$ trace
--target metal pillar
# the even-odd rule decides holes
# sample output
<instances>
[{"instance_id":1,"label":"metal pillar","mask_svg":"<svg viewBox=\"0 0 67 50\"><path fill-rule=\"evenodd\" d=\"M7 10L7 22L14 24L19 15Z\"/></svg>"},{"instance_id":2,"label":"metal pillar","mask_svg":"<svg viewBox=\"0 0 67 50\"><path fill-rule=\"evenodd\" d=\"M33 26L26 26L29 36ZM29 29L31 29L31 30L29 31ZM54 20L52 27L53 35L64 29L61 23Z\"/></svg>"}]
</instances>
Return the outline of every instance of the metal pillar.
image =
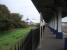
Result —
<instances>
[{"instance_id":1,"label":"metal pillar","mask_svg":"<svg viewBox=\"0 0 67 50\"><path fill-rule=\"evenodd\" d=\"M62 15L62 11L60 7L58 10L58 32L61 32L61 25Z\"/></svg>"},{"instance_id":2,"label":"metal pillar","mask_svg":"<svg viewBox=\"0 0 67 50\"><path fill-rule=\"evenodd\" d=\"M44 29L43 26L44 23L42 22L44 22L42 16L41 12L40 15L40 43L38 47L39 48L41 48L41 44L43 39L43 32L44 34L43 29Z\"/></svg>"},{"instance_id":3,"label":"metal pillar","mask_svg":"<svg viewBox=\"0 0 67 50\"><path fill-rule=\"evenodd\" d=\"M53 18L53 29L55 29L55 18Z\"/></svg>"},{"instance_id":4,"label":"metal pillar","mask_svg":"<svg viewBox=\"0 0 67 50\"><path fill-rule=\"evenodd\" d=\"M55 15L55 30L57 30L57 17Z\"/></svg>"},{"instance_id":5,"label":"metal pillar","mask_svg":"<svg viewBox=\"0 0 67 50\"><path fill-rule=\"evenodd\" d=\"M63 38L63 34L61 30L61 22L62 14L62 10L60 6L58 9L58 15L57 13L58 17L57 24L58 25L57 29L58 27L58 33L57 31L56 38L58 39L62 39Z\"/></svg>"},{"instance_id":6,"label":"metal pillar","mask_svg":"<svg viewBox=\"0 0 67 50\"><path fill-rule=\"evenodd\" d=\"M51 20L51 28L53 28L53 20Z\"/></svg>"}]
</instances>

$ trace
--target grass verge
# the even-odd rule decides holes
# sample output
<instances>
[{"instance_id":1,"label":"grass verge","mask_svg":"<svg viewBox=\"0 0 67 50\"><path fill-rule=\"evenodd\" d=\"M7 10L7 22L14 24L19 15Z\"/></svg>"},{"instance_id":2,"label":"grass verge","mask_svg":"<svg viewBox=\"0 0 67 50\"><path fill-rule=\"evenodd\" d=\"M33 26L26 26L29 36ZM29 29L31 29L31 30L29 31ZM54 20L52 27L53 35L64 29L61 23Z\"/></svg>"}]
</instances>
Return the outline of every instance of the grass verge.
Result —
<instances>
[{"instance_id":1,"label":"grass verge","mask_svg":"<svg viewBox=\"0 0 67 50\"><path fill-rule=\"evenodd\" d=\"M22 38L23 39L26 37L31 28L19 28L11 31L0 33L0 50L9 50L11 45L15 43L20 39Z\"/></svg>"}]
</instances>

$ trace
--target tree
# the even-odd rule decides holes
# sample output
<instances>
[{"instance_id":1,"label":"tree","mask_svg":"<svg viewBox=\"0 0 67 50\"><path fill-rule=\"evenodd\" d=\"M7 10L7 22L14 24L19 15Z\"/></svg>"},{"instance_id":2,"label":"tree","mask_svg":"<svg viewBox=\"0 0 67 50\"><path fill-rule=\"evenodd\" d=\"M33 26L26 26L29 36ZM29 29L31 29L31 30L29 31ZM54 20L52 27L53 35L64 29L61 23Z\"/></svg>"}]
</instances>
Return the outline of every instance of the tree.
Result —
<instances>
[{"instance_id":1,"label":"tree","mask_svg":"<svg viewBox=\"0 0 67 50\"><path fill-rule=\"evenodd\" d=\"M21 19L22 15L21 15L17 13L10 13L10 12L6 6L4 5L0 5L0 31L8 30L14 28L20 27Z\"/></svg>"},{"instance_id":2,"label":"tree","mask_svg":"<svg viewBox=\"0 0 67 50\"><path fill-rule=\"evenodd\" d=\"M11 23L16 27L14 28L21 27L20 24L21 26L21 21L22 15L21 15L17 13L11 13L11 18L10 19Z\"/></svg>"},{"instance_id":3,"label":"tree","mask_svg":"<svg viewBox=\"0 0 67 50\"><path fill-rule=\"evenodd\" d=\"M4 5L0 5L0 31L3 31L16 28L25 27L26 27L27 23L25 21L21 21L21 18L24 16L19 14L20 13L10 13L9 9Z\"/></svg>"},{"instance_id":4,"label":"tree","mask_svg":"<svg viewBox=\"0 0 67 50\"><path fill-rule=\"evenodd\" d=\"M5 5L0 5L0 30L2 31L3 30L7 30L8 25L7 25L9 14L10 16L10 11L8 9Z\"/></svg>"}]
</instances>

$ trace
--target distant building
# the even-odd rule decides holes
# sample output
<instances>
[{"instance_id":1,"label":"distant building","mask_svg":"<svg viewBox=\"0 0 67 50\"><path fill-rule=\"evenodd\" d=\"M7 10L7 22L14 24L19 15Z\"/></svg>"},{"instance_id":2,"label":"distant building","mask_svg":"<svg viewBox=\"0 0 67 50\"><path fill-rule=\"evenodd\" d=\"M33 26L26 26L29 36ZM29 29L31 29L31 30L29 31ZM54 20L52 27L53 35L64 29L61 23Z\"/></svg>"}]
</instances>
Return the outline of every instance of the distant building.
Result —
<instances>
[{"instance_id":1,"label":"distant building","mask_svg":"<svg viewBox=\"0 0 67 50\"><path fill-rule=\"evenodd\" d=\"M67 22L62 22L62 25L67 26Z\"/></svg>"}]
</instances>

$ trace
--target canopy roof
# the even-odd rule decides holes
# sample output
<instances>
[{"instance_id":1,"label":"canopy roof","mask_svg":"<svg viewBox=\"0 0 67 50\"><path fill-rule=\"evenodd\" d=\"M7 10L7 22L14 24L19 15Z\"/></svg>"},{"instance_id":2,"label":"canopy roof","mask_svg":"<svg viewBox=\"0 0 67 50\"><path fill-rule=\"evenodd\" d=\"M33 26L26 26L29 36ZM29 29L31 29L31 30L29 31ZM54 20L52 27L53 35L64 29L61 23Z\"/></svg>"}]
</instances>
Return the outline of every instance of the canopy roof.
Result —
<instances>
[{"instance_id":1,"label":"canopy roof","mask_svg":"<svg viewBox=\"0 0 67 50\"><path fill-rule=\"evenodd\" d=\"M61 7L62 11L62 17L63 17L67 16L67 0L32 0L32 1L36 7L38 11L42 13L43 17L46 21L46 22L50 21L51 17L54 17L55 13L57 14L58 12L58 8Z\"/></svg>"}]
</instances>

